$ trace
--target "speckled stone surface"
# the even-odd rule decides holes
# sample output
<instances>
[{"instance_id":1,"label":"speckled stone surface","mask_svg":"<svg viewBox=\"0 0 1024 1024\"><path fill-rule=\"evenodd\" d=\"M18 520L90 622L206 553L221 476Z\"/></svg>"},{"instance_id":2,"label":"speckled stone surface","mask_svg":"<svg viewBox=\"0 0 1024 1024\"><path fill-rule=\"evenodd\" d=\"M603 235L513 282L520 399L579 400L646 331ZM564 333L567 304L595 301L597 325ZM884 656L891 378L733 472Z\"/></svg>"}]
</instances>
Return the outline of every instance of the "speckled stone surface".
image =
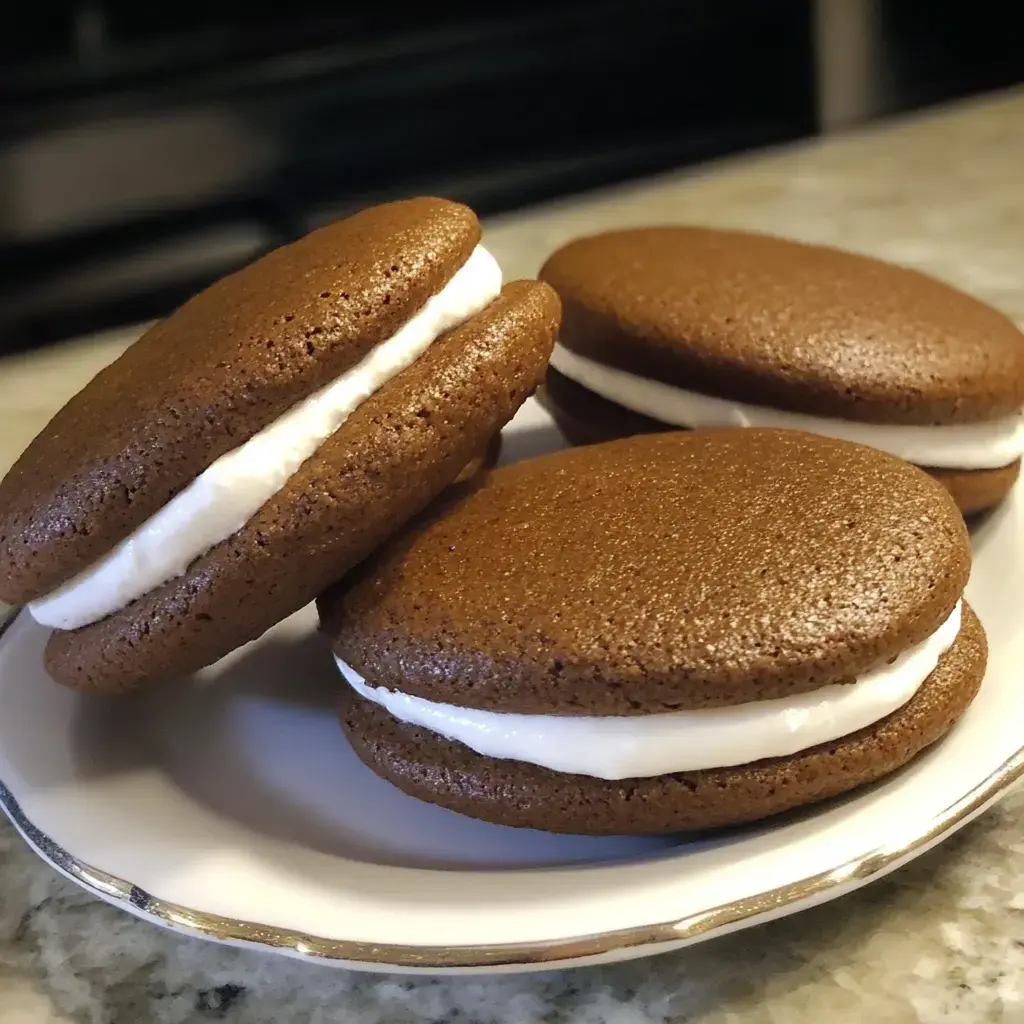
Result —
<instances>
[{"instance_id":1,"label":"speckled stone surface","mask_svg":"<svg viewBox=\"0 0 1024 1024\"><path fill-rule=\"evenodd\" d=\"M662 957L618 966L501 978L414 980L357 975L177 938L97 903L38 862L7 825L0 826L0 1024L49 1024L53 1022L188 1024L217 1020L238 1024L347 1021L368 1024L431 1021L521 1024L585 1021L589 1024L803 1024L873 1020L893 1024L968 1024L1024 1021L1024 792L1019 791L947 843L889 877L849 897L794 917ZM929 271L984 298L1024 324L1024 91L1016 91L854 135L745 158L503 218L488 225L486 240L511 277L533 274L547 253L577 234L654 222L691 222L771 231L864 251ZM65 398L123 347L129 336L115 334L0 363L0 472Z\"/></svg>"}]
</instances>

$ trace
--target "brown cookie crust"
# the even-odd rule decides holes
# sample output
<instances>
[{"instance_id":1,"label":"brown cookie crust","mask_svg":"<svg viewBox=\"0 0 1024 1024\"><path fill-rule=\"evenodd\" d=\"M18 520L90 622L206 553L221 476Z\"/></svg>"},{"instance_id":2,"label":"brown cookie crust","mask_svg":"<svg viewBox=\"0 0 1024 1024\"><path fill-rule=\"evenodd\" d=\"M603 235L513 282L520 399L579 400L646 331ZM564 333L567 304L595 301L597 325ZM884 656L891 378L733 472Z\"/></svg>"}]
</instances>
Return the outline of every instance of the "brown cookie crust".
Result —
<instances>
[{"instance_id":1,"label":"brown cookie crust","mask_svg":"<svg viewBox=\"0 0 1024 1024\"><path fill-rule=\"evenodd\" d=\"M138 527L220 456L239 445L305 397L355 365L368 351L391 335L446 284L471 253L481 234L476 217L466 206L428 197L374 207L317 231L214 283L148 332L59 411L0 483L0 601L19 603L38 598L80 572Z\"/></svg>"},{"instance_id":2,"label":"brown cookie crust","mask_svg":"<svg viewBox=\"0 0 1024 1024\"><path fill-rule=\"evenodd\" d=\"M267 628L312 600L455 479L539 384L558 329L558 300L550 288L538 282L511 283L488 309L434 343L424 355L365 402L255 517L240 531L196 561L186 573L97 624L51 635L45 655L47 669L56 681L75 688L114 692L126 690L152 679L171 678L192 672L262 634Z\"/></svg>"},{"instance_id":3,"label":"brown cookie crust","mask_svg":"<svg viewBox=\"0 0 1024 1024\"><path fill-rule=\"evenodd\" d=\"M1022 462L1018 460L1008 466L996 469L976 470L955 470L924 467L926 471L946 487L965 516L973 515L993 507L1007 497L1017 480Z\"/></svg>"},{"instance_id":4,"label":"brown cookie crust","mask_svg":"<svg viewBox=\"0 0 1024 1024\"><path fill-rule=\"evenodd\" d=\"M551 256L539 275L553 285L564 303L561 343L584 356L639 374L708 394L805 413L870 422L919 424L966 423L1009 415L1024 406L1024 337L1011 321L992 308L924 274L851 253L756 234L689 227L663 227L612 232L572 242Z\"/></svg>"},{"instance_id":5,"label":"brown cookie crust","mask_svg":"<svg viewBox=\"0 0 1024 1024\"><path fill-rule=\"evenodd\" d=\"M760 819L832 797L877 780L894 771L944 735L965 711L981 685L986 659L986 643L982 626L967 606L959 639L907 705L876 724L843 738L790 756L736 767L618 781L555 772L530 764L481 756L464 746L398 720L348 688L343 696L342 724L357 755L368 767L410 795L466 815L505 825L577 834L655 834L716 828Z\"/></svg>"},{"instance_id":6,"label":"brown cookie crust","mask_svg":"<svg viewBox=\"0 0 1024 1024\"><path fill-rule=\"evenodd\" d=\"M549 367L543 389L539 393L540 401L551 414L562 434L573 444L586 445L637 434L683 429L634 412L608 400ZM1019 477L1020 465L1019 460L1006 467L981 470L962 470L921 467L947 488L963 515L968 516L993 507L1006 497Z\"/></svg>"},{"instance_id":7,"label":"brown cookie crust","mask_svg":"<svg viewBox=\"0 0 1024 1024\"><path fill-rule=\"evenodd\" d=\"M912 466L872 449L792 431L749 429L652 434L562 452L499 469L453 510L397 537L319 602L322 621L337 653L372 683L441 702L500 711L617 715L728 705L807 691L856 676L928 637L951 612L967 581L971 553L963 520L943 487Z\"/></svg>"}]
</instances>

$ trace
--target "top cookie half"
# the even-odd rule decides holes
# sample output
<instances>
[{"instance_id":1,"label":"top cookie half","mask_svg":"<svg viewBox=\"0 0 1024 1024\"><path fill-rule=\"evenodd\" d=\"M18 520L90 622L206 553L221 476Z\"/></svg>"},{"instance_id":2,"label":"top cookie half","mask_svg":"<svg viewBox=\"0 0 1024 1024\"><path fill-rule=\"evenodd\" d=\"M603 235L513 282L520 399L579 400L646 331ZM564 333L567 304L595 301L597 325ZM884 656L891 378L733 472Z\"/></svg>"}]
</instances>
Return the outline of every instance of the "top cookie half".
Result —
<instances>
[{"instance_id":1,"label":"top cookie half","mask_svg":"<svg viewBox=\"0 0 1024 1024\"><path fill-rule=\"evenodd\" d=\"M459 707L528 714L632 715L733 705L783 697L853 680L929 638L947 618L963 593L970 566L970 544L960 515L943 488L922 471L874 449L799 432L753 429L679 432L640 436L560 452L499 469L452 509L443 504L381 548L318 601L322 623L339 657L372 685Z\"/></svg>"},{"instance_id":2,"label":"top cookie half","mask_svg":"<svg viewBox=\"0 0 1024 1024\"><path fill-rule=\"evenodd\" d=\"M1000 312L927 275L864 256L757 234L692 227L659 227L612 232L571 242L548 259L540 274L563 299L562 345L580 355L638 375L710 395L805 414L874 423L929 425L974 423L1016 414L1024 404L1024 335Z\"/></svg>"}]
</instances>

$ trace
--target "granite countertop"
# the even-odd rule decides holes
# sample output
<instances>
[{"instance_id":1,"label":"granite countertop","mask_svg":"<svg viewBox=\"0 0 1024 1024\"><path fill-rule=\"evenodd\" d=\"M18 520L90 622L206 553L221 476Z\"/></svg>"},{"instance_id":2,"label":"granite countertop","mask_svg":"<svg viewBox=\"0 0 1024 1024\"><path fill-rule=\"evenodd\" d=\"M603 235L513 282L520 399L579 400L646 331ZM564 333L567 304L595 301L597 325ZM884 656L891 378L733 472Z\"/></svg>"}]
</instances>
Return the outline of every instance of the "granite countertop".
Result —
<instances>
[{"instance_id":1,"label":"granite countertop","mask_svg":"<svg viewBox=\"0 0 1024 1024\"><path fill-rule=\"evenodd\" d=\"M431 1021L524 1024L578 1020L601 1024L860 1021L935 1022L1024 1021L1024 791L1018 791L944 845L864 890L809 912L661 957L609 967L491 978L408 979L363 975L205 944L168 934L84 895L35 859L7 824L0 826L0 1024L183 1022L222 1020L236 1024L356 1021L363 1023ZM511 276L531 275L548 252L572 236L611 227L673 221L755 228L869 252L932 272L976 294L1024 322L1024 91L1014 91L865 131L724 162L505 217L488 224L487 242ZM58 406L133 337L124 333L73 342L43 353L0 360L0 473Z\"/></svg>"}]
</instances>

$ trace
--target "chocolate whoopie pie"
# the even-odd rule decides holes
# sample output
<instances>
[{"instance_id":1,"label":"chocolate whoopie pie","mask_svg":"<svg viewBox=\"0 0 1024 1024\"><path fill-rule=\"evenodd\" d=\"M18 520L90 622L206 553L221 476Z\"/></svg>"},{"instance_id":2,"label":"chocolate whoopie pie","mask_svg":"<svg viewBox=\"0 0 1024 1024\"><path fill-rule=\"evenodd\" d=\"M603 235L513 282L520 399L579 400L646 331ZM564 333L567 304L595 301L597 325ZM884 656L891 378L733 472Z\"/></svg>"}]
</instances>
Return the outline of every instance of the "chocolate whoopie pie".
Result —
<instances>
[{"instance_id":1,"label":"chocolate whoopie pie","mask_svg":"<svg viewBox=\"0 0 1024 1024\"><path fill-rule=\"evenodd\" d=\"M497 470L458 503L434 508L319 599L320 618L349 686L343 697L343 728L361 760L405 792L462 813L502 824L562 832L642 834L723 826L768 816L841 793L889 774L942 736L966 709L980 686L987 656L983 629L962 598L971 562L964 521L946 490L924 472L887 454L848 442L792 431L754 429L656 433L561 452Z\"/></svg>"},{"instance_id":2,"label":"chocolate whoopie pie","mask_svg":"<svg viewBox=\"0 0 1024 1024\"><path fill-rule=\"evenodd\" d=\"M46 665L53 678L72 687L119 692L151 679L179 676L209 664L304 605L430 501L477 459L540 381L557 332L560 304L549 286L535 281L502 285L499 266L479 244L480 227L472 210L446 200L423 198L373 207L281 248L209 287L149 331L59 412L0 483L0 601L27 604L38 621L55 629L46 647Z\"/></svg>"},{"instance_id":3,"label":"chocolate whoopie pie","mask_svg":"<svg viewBox=\"0 0 1024 1024\"><path fill-rule=\"evenodd\" d=\"M998 311L926 275L852 253L755 234L690 227L665 227L618 231L573 241L550 257L539 275L556 289L564 303L563 325L546 383L545 399L567 437L580 444L673 427L767 426L799 429L871 445L926 468L947 487L965 514L985 509L1003 498L1016 480L1024 447L1024 335Z\"/></svg>"}]
</instances>

